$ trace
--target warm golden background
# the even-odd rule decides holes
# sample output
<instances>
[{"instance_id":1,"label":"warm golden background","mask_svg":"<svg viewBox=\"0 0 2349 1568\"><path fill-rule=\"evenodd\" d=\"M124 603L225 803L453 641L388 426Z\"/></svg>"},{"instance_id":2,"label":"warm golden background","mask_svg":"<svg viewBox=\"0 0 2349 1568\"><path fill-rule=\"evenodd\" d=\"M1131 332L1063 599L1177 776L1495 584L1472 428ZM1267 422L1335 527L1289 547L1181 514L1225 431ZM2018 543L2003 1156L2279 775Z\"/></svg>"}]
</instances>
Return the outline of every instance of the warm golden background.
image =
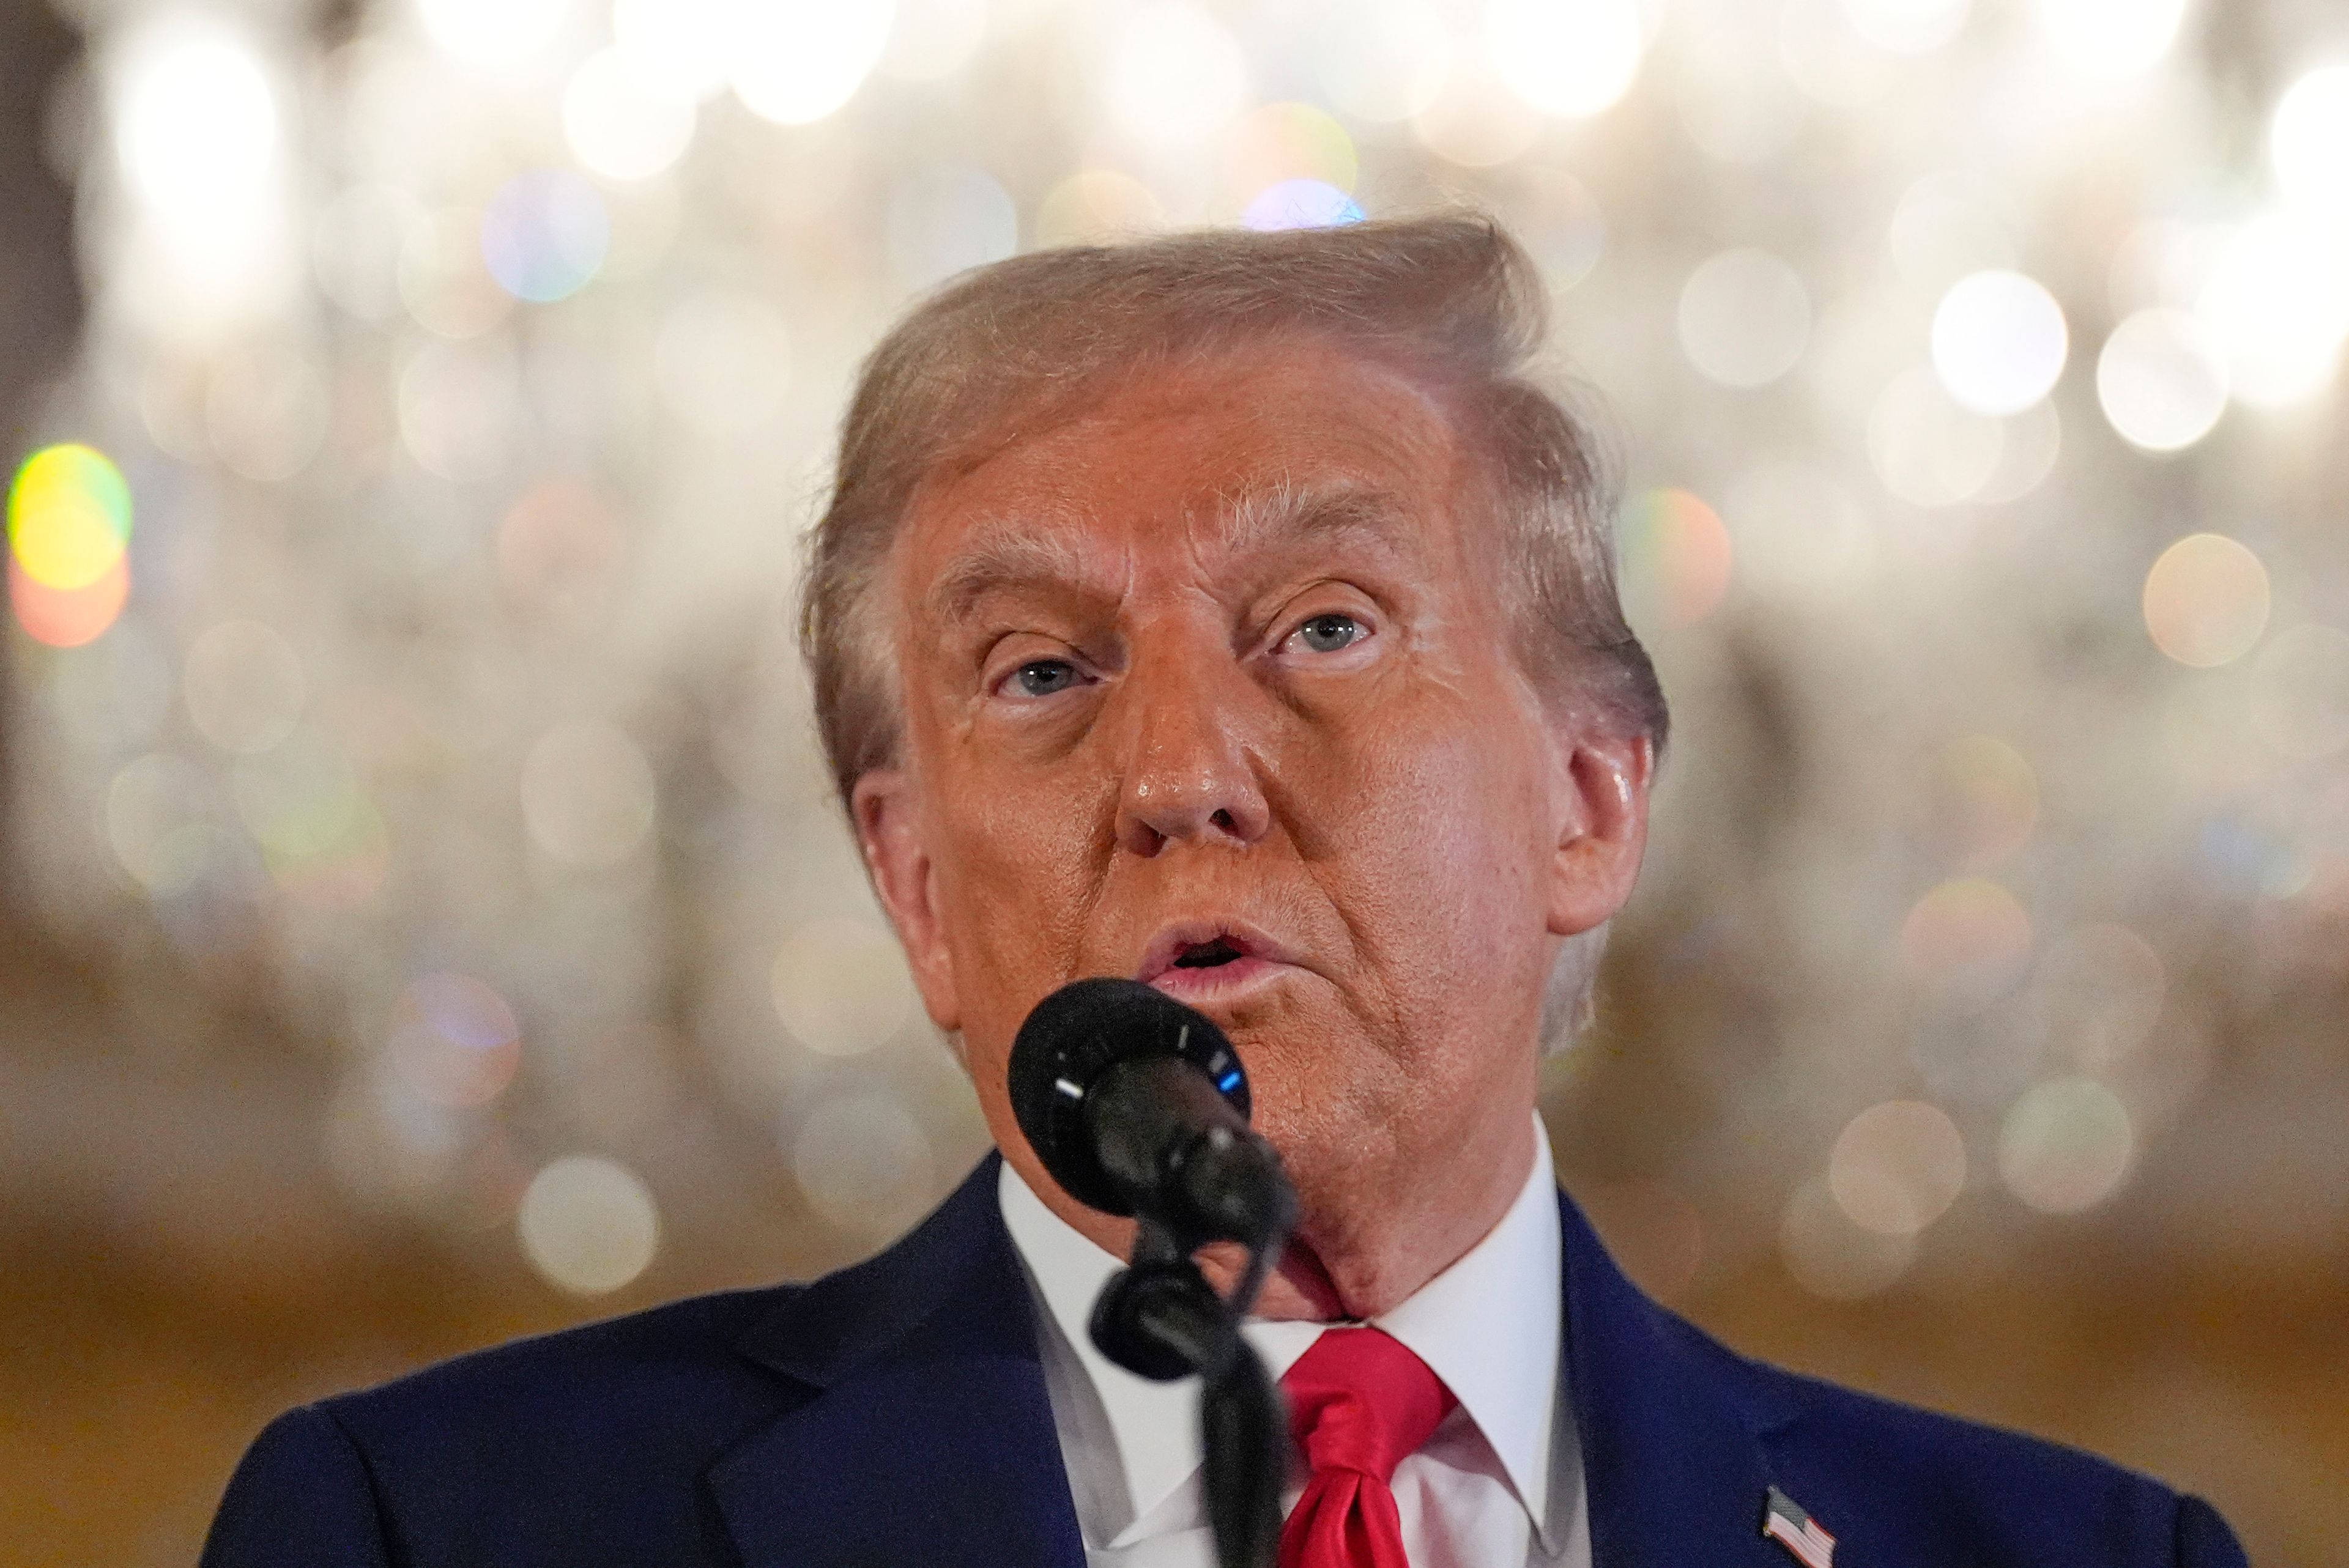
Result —
<instances>
[{"instance_id":1,"label":"warm golden background","mask_svg":"<svg viewBox=\"0 0 2349 1568\"><path fill-rule=\"evenodd\" d=\"M1505 217L1553 281L1563 355L1621 437L1628 583L1679 716L1649 873L1613 948L1599 1026L1555 1072L1549 1119L1569 1179L1648 1284L1743 1348L1897 1395L2089 1445L2214 1497L2264 1564L2338 1564L2349 1537L2349 21L2337 0L7 0L0 25L0 460L15 479L0 723L0 1562L44 1567L186 1564L238 1451L275 1409L471 1346L715 1285L808 1274L874 1249L948 1187L984 1147L967 1088L921 1022L819 780L790 633L796 547L854 360L907 301L954 270L1026 248L1177 223L1330 222L1465 199Z\"/></svg>"}]
</instances>

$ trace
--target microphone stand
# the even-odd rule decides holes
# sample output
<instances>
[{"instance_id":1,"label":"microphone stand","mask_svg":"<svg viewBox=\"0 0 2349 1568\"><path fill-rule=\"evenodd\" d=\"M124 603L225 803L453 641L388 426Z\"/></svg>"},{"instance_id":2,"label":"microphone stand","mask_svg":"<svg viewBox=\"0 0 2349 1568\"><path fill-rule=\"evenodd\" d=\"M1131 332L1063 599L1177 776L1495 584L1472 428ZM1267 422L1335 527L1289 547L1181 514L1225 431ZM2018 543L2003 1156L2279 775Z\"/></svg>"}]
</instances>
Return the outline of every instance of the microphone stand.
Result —
<instances>
[{"instance_id":1,"label":"microphone stand","mask_svg":"<svg viewBox=\"0 0 2349 1568\"><path fill-rule=\"evenodd\" d=\"M1131 1265L1110 1280L1095 1304L1090 1328L1094 1344L1112 1360L1142 1377L1167 1382L1193 1373L1200 1377L1205 1494L1219 1568L1274 1568L1281 1522L1279 1501L1287 1470L1288 1435L1284 1405L1261 1359L1238 1329L1285 1242L1285 1231L1277 1231L1250 1246L1248 1266L1229 1301L1217 1296L1191 1258L1198 1243L1147 1212L1141 1214Z\"/></svg>"}]
</instances>

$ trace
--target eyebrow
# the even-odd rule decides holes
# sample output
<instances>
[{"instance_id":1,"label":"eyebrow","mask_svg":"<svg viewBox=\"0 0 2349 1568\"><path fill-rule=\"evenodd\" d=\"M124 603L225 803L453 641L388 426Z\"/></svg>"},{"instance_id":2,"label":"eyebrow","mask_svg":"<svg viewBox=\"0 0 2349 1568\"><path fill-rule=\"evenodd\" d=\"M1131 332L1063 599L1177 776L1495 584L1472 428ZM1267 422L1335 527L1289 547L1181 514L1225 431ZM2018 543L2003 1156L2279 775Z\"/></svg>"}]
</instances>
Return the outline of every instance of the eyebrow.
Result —
<instances>
[{"instance_id":1,"label":"eyebrow","mask_svg":"<svg viewBox=\"0 0 2349 1568\"><path fill-rule=\"evenodd\" d=\"M1209 537L1222 554L1241 558L1308 544L1328 547L1360 543L1388 553L1414 531L1408 509L1389 492L1350 481L1301 484L1284 479L1218 496L1209 514ZM992 593L1048 586L1083 585L1089 574L1082 552L1069 541L1066 530L1083 514L1050 507L1040 512L988 519L976 525L970 543L940 573L925 600L934 620L951 622L967 618L980 601Z\"/></svg>"}]
</instances>

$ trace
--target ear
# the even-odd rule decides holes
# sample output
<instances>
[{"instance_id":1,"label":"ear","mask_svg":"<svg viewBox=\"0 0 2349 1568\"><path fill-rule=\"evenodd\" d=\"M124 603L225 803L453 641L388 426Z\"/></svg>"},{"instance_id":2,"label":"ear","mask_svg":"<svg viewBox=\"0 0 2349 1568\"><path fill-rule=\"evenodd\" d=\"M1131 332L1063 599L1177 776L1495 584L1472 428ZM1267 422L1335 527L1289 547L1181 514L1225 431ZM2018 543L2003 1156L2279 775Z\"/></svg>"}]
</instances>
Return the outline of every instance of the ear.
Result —
<instances>
[{"instance_id":1,"label":"ear","mask_svg":"<svg viewBox=\"0 0 2349 1568\"><path fill-rule=\"evenodd\" d=\"M1636 880L1644 851L1654 753L1652 740L1645 735L1625 736L1604 730L1559 737L1554 752L1557 834L1550 872L1547 928L1553 935L1572 936L1595 928L1612 917L1627 902Z\"/></svg>"},{"instance_id":2,"label":"ear","mask_svg":"<svg viewBox=\"0 0 2349 1568\"><path fill-rule=\"evenodd\" d=\"M950 954L938 914L935 874L911 780L902 769L872 769L858 779L852 790L851 808L859 845L876 893L901 942L928 1016L939 1029L950 1035L961 1027Z\"/></svg>"}]
</instances>

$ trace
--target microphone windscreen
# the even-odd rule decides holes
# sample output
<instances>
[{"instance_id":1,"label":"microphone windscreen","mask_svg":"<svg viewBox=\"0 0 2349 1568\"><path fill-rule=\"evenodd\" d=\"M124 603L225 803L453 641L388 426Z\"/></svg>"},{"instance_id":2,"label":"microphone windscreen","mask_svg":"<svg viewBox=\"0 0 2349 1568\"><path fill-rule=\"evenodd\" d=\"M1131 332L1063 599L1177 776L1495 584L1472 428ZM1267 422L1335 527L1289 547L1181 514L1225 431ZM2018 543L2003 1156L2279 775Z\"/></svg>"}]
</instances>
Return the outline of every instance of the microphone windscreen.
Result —
<instances>
[{"instance_id":1,"label":"microphone windscreen","mask_svg":"<svg viewBox=\"0 0 2349 1568\"><path fill-rule=\"evenodd\" d=\"M1141 982L1104 976L1071 982L1042 999L1024 1021L1015 1039L1009 1068L1009 1098L1017 1122L1048 1172L1073 1197L1093 1208L1122 1216L1133 1211L1101 1167L1085 1119L1085 1100L1102 1072L1115 1063L1144 1057L1166 1057L1188 1062L1206 1078L1244 1121L1250 1115L1251 1102L1245 1073L1226 1036L1215 1023L1197 1010Z\"/></svg>"}]
</instances>

